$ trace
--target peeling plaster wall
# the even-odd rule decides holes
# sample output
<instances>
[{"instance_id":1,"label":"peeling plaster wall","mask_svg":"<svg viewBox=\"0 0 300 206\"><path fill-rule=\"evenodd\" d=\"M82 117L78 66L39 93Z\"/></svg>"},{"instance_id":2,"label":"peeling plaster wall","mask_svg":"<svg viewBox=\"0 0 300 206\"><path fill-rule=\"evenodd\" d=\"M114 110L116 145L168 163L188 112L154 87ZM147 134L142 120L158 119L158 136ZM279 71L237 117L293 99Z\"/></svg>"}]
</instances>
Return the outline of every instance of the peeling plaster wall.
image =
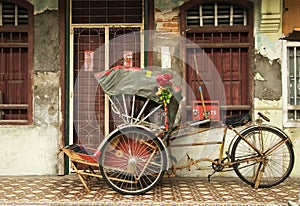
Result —
<instances>
[{"instance_id":1,"label":"peeling plaster wall","mask_svg":"<svg viewBox=\"0 0 300 206\"><path fill-rule=\"evenodd\" d=\"M161 47L164 46L169 47L171 56L171 66L172 70L178 72L176 73L180 73L181 71L182 66L180 60L179 61L180 55L180 42L179 37L180 39L179 28L179 21L178 17L179 11L178 9L172 10L174 11L163 13L157 9L155 13L155 17L156 29L155 27L156 36L154 40L154 55L153 60L154 65L159 66L161 66Z\"/></svg>"},{"instance_id":2,"label":"peeling plaster wall","mask_svg":"<svg viewBox=\"0 0 300 206\"><path fill-rule=\"evenodd\" d=\"M57 72L59 69L59 16L57 11L52 11L46 10L44 13L35 15L35 19L34 21L35 27L34 34L35 32L34 43L34 66L35 66L34 70L37 71Z\"/></svg>"},{"instance_id":3,"label":"peeling plaster wall","mask_svg":"<svg viewBox=\"0 0 300 206\"><path fill-rule=\"evenodd\" d=\"M59 81L60 77L59 66L59 20L58 11L52 11L47 10L34 16L34 59L33 92L34 100L33 115L34 121L33 125L25 126L0 126L1 132L0 144L2 147L0 155L1 162L0 167L0 175L53 175L57 174L57 157L56 153L58 148L59 140L61 137L60 129L61 125L60 115L61 111L60 104L60 85Z\"/></svg>"},{"instance_id":4,"label":"peeling plaster wall","mask_svg":"<svg viewBox=\"0 0 300 206\"><path fill-rule=\"evenodd\" d=\"M282 86L281 82L282 80L281 69L281 65L279 61L280 60L271 60L266 57L265 57L260 54L256 54L255 57L254 77L255 83L255 95L254 93L255 98L267 100L280 100L280 99L282 95Z\"/></svg>"},{"instance_id":5,"label":"peeling plaster wall","mask_svg":"<svg viewBox=\"0 0 300 206\"><path fill-rule=\"evenodd\" d=\"M282 27L281 23L278 32L262 33L258 30L260 30L261 1L254 1L255 9L254 20L254 33L255 45L253 57L254 91L253 90L254 106L254 114L257 118L257 112L261 112L269 117L271 121L270 124L283 129L290 137L294 147L295 157L300 155L300 142L299 136L300 132L300 128L283 128L283 110L282 99L287 97L283 97L282 87L286 85L282 85L282 66L281 62L282 56L282 42L280 39L282 36ZM294 168L291 174L292 177L298 177L300 172L300 162L299 158L295 158L295 163Z\"/></svg>"},{"instance_id":6,"label":"peeling plaster wall","mask_svg":"<svg viewBox=\"0 0 300 206\"><path fill-rule=\"evenodd\" d=\"M42 13L46 10L57 10L58 8L58 0L26 0L29 2L33 4L34 6L34 12L35 14Z\"/></svg>"}]
</instances>

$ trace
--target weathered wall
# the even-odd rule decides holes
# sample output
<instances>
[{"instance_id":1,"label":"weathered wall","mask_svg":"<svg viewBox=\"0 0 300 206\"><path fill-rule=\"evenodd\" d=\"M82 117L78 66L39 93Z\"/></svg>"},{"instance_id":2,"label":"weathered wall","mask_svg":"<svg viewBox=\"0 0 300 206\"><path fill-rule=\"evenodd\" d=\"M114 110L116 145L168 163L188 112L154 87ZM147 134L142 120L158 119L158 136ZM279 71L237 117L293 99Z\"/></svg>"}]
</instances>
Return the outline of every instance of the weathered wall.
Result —
<instances>
[{"instance_id":1,"label":"weathered wall","mask_svg":"<svg viewBox=\"0 0 300 206\"><path fill-rule=\"evenodd\" d=\"M300 142L299 138L300 132L300 128L283 128L282 95L282 67L281 63L282 55L282 43L280 39L282 35L281 23L277 32L260 32L261 21L262 1L268 1L266 0L252 1L254 6L254 39L255 47L252 56L253 56L251 68L254 77L252 94L254 107L253 110L254 118L257 118L257 112L259 111L267 115L271 120L270 124L283 129L291 138L294 145L294 149L296 157L300 155ZM179 35L179 31L178 16L179 12L178 7L187 1L173 0L157 0L155 5L156 9L155 18L158 37L155 45L158 52L159 50L161 45L170 45L171 52L176 50L179 44L173 42L171 39ZM179 159L178 165L186 164L186 158L183 153L188 153L192 158L203 157L208 154L209 154L211 158L216 157L215 151L219 148L217 147L205 147L188 148L183 151L179 150L177 152L181 159ZM195 170L194 166L191 171L183 170L178 172L179 175L186 176L207 176L212 170ZM221 135L221 130L217 130L199 137L202 140L208 136L211 138L216 138ZM294 168L291 176L297 177L300 172L300 162L297 157ZM157 53L154 59L155 64L160 66L160 54ZM172 64L172 69L179 71L182 64ZM225 173L221 175L235 176L235 173ZM211 166L205 163L200 166Z\"/></svg>"},{"instance_id":2,"label":"weathered wall","mask_svg":"<svg viewBox=\"0 0 300 206\"><path fill-rule=\"evenodd\" d=\"M282 38L282 21L277 32L260 32L260 21L256 21L254 30L255 42L253 66L254 70L254 89L253 93L254 101L254 115L259 111L267 115L271 120L270 124L278 127L284 130L290 137L294 146L295 157L299 156L300 145L299 140L300 128L283 128L283 106L282 99L287 97L283 97L282 88L287 85L282 85L282 41L279 39ZM295 164L291 176L298 177L300 172L300 162L298 158L295 158ZM255 19L259 19L262 10L260 1L255 1Z\"/></svg>"},{"instance_id":3,"label":"weathered wall","mask_svg":"<svg viewBox=\"0 0 300 206\"><path fill-rule=\"evenodd\" d=\"M155 20L156 26L155 28L156 36L154 39L154 48L155 54L154 52L153 62L155 66L161 66L161 47L165 46L169 47L171 56L171 66L172 70L177 72L180 73L181 71L182 66L179 58L180 58L180 42L179 37L180 39L179 28L179 24L178 15L179 11L180 10L176 9L175 10L168 12L162 13L162 11L158 10L156 10L155 15Z\"/></svg>"},{"instance_id":4,"label":"weathered wall","mask_svg":"<svg viewBox=\"0 0 300 206\"><path fill-rule=\"evenodd\" d=\"M34 69L36 72L40 72L44 71L49 72L55 72L59 71L59 16L57 11L51 11L47 10L41 14L35 15L35 22L34 20L35 27L34 34L35 32L34 43Z\"/></svg>"},{"instance_id":5,"label":"weathered wall","mask_svg":"<svg viewBox=\"0 0 300 206\"><path fill-rule=\"evenodd\" d=\"M46 10L57 10L58 8L58 0L41 0L43 1L39 0L26 0L29 2L33 4L34 6L34 13L36 14L44 12Z\"/></svg>"},{"instance_id":6,"label":"weathered wall","mask_svg":"<svg viewBox=\"0 0 300 206\"><path fill-rule=\"evenodd\" d=\"M255 63L254 72L255 76L254 77L255 83L254 87L255 93L254 92L255 98L262 100L279 100L282 96L282 86L281 82L282 78L281 71L281 65L279 61L280 60L271 60L266 57L263 56L259 53L255 55Z\"/></svg>"},{"instance_id":7,"label":"weathered wall","mask_svg":"<svg viewBox=\"0 0 300 206\"><path fill-rule=\"evenodd\" d=\"M1 126L1 136L0 140L1 150L0 157L1 161L0 168L0 175L38 175L57 174L57 157L56 153L58 146L58 140L61 135L60 130L61 123L59 118L61 110L60 106L59 62L59 18L57 10L51 11L45 11L34 16L34 71L33 80L34 104L33 113L34 121L33 125L25 126Z\"/></svg>"}]
</instances>

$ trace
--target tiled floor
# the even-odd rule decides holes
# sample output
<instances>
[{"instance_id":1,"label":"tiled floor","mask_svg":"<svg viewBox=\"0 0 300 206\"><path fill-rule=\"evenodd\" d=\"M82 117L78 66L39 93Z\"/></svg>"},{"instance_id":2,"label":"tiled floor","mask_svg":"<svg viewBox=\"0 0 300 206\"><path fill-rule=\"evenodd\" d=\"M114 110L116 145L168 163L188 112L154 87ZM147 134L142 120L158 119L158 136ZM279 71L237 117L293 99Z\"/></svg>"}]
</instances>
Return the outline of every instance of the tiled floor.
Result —
<instances>
[{"instance_id":1,"label":"tiled floor","mask_svg":"<svg viewBox=\"0 0 300 206\"><path fill-rule=\"evenodd\" d=\"M144 195L135 196L127 195L120 195L112 190L101 180L92 179L88 184L92 190L88 194L75 174L66 176L54 176L6 177L0 177L0 205L76 205L80 206L87 205L117 205L119 206L128 205L203 205L207 206L214 205L228 205L287 205L287 201L292 201L297 202L299 195L299 183L300 179L288 179L281 184L272 188L256 190L245 184L237 178L214 177L210 183L206 178L164 178L161 185Z\"/></svg>"}]
</instances>

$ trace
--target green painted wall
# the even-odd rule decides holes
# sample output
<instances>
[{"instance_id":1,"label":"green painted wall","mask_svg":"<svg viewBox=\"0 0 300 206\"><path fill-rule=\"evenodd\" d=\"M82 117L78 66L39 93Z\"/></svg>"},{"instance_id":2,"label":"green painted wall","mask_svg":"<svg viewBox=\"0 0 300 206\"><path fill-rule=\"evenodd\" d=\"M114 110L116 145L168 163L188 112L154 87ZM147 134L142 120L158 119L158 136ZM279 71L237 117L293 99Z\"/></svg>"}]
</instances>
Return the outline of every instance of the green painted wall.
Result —
<instances>
[{"instance_id":1,"label":"green painted wall","mask_svg":"<svg viewBox=\"0 0 300 206\"><path fill-rule=\"evenodd\" d=\"M181 6L182 4L190 0L155 0L155 5L156 9L161 10L159 11L165 12L172 11L174 7L175 8Z\"/></svg>"},{"instance_id":2,"label":"green painted wall","mask_svg":"<svg viewBox=\"0 0 300 206\"><path fill-rule=\"evenodd\" d=\"M46 10L58 10L58 0L26 0L29 2L33 4L34 6L35 11L34 12L35 14L44 12Z\"/></svg>"}]
</instances>

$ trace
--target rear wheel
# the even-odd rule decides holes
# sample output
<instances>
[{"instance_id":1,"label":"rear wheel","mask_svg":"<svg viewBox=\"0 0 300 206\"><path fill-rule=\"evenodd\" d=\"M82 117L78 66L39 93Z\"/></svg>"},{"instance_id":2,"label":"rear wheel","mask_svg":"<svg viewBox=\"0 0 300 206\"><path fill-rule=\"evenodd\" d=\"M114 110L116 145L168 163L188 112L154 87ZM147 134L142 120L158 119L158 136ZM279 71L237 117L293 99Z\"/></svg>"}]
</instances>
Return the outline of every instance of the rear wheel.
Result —
<instances>
[{"instance_id":1,"label":"rear wheel","mask_svg":"<svg viewBox=\"0 0 300 206\"><path fill-rule=\"evenodd\" d=\"M133 126L121 129L112 136L107 139L101 150L101 155L99 161L100 170L104 179L109 186L116 191L122 194L142 194L150 190L160 182L164 174L167 163L167 155L161 142L151 133L141 128Z\"/></svg>"},{"instance_id":2,"label":"rear wheel","mask_svg":"<svg viewBox=\"0 0 300 206\"><path fill-rule=\"evenodd\" d=\"M293 168L294 162L294 154L292 145L285 135L272 127L262 126L255 126L241 133L244 138L259 150L264 155L260 155L255 150L240 137L235 142L232 148L232 162L239 161L243 162L234 167L234 170L241 180L252 186L263 188L275 186L285 180L290 174ZM256 160L243 161L252 157L258 157ZM258 185L256 185L258 177L260 180ZM260 175L258 171L262 171Z\"/></svg>"}]
</instances>

